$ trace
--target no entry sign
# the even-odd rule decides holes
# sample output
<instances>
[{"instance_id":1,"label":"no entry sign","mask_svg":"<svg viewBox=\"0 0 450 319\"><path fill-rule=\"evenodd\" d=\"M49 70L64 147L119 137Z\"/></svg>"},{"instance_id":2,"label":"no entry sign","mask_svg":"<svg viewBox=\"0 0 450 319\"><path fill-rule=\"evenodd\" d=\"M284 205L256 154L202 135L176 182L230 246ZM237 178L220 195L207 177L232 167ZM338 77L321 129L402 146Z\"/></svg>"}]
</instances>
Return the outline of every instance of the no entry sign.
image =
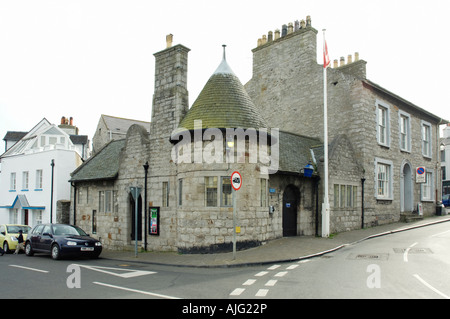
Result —
<instances>
[{"instance_id":1,"label":"no entry sign","mask_svg":"<svg viewBox=\"0 0 450 319\"><path fill-rule=\"evenodd\" d=\"M242 184L242 178L239 172L237 171L235 171L231 176L231 184L234 190L237 191L241 188Z\"/></svg>"}]
</instances>

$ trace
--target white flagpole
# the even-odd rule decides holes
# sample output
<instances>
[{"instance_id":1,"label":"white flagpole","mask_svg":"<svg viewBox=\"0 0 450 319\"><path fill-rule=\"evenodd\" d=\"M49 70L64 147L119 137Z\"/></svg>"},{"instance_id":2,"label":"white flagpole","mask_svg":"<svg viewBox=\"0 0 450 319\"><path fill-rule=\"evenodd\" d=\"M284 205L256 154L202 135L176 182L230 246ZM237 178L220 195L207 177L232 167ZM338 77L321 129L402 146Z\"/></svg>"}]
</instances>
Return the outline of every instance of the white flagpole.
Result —
<instances>
[{"instance_id":1,"label":"white flagpole","mask_svg":"<svg viewBox=\"0 0 450 319\"><path fill-rule=\"evenodd\" d=\"M324 65L323 75L324 81L324 201L322 207L322 237L329 237L330 233L330 211L329 198L328 191L329 193L328 180L328 134L327 95L327 66ZM323 34L324 40L323 44L324 56L325 57L325 29L323 29ZM325 65L325 58L324 62Z\"/></svg>"}]
</instances>

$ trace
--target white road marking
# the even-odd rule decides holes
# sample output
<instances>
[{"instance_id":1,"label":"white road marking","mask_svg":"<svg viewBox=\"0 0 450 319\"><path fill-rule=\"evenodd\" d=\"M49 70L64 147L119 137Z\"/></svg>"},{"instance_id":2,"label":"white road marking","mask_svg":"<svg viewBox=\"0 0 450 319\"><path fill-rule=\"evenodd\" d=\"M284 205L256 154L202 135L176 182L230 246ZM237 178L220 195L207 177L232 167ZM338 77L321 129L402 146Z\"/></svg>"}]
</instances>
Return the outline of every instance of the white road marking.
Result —
<instances>
[{"instance_id":1,"label":"white road marking","mask_svg":"<svg viewBox=\"0 0 450 319\"><path fill-rule=\"evenodd\" d=\"M404 262L408 262L408 254L411 248L417 245L418 244L417 242L413 244L406 249L404 253L403 258Z\"/></svg>"},{"instance_id":2,"label":"white road marking","mask_svg":"<svg viewBox=\"0 0 450 319\"><path fill-rule=\"evenodd\" d=\"M275 277L281 277L285 276L288 272L286 271L282 271L284 272L280 272L276 274L275 273Z\"/></svg>"},{"instance_id":3,"label":"white road marking","mask_svg":"<svg viewBox=\"0 0 450 319\"><path fill-rule=\"evenodd\" d=\"M300 265L296 264L298 265L292 265L286 268L287 270L291 270L295 269Z\"/></svg>"},{"instance_id":4,"label":"white road marking","mask_svg":"<svg viewBox=\"0 0 450 319\"><path fill-rule=\"evenodd\" d=\"M436 237L447 233L450 232L450 230L446 231L432 235L431 237Z\"/></svg>"},{"instance_id":5,"label":"white road marking","mask_svg":"<svg viewBox=\"0 0 450 319\"><path fill-rule=\"evenodd\" d=\"M269 273L266 271L262 271L254 275L257 277L260 277L265 275Z\"/></svg>"},{"instance_id":6,"label":"white road marking","mask_svg":"<svg viewBox=\"0 0 450 319\"><path fill-rule=\"evenodd\" d=\"M267 289L259 289L255 296L260 297L265 297L267 294L269 290Z\"/></svg>"},{"instance_id":7,"label":"white road marking","mask_svg":"<svg viewBox=\"0 0 450 319\"><path fill-rule=\"evenodd\" d=\"M270 287L276 286L275 285L277 282L277 280L270 280L264 285Z\"/></svg>"},{"instance_id":8,"label":"white road marking","mask_svg":"<svg viewBox=\"0 0 450 319\"><path fill-rule=\"evenodd\" d=\"M98 266L90 266L78 264L76 264L77 266L96 271L116 276L123 278L130 278L147 275L154 274L157 272L149 271L133 270L129 269L117 268ZM123 272L124 273L119 273L111 271L112 270Z\"/></svg>"},{"instance_id":9,"label":"white road marking","mask_svg":"<svg viewBox=\"0 0 450 319\"><path fill-rule=\"evenodd\" d=\"M237 288L231 292L230 295L231 296L238 296L242 294L245 290L245 288Z\"/></svg>"},{"instance_id":10,"label":"white road marking","mask_svg":"<svg viewBox=\"0 0 450 319\"><path fill-rule=\"evenodd\" d=\"M256 281L256 279L248 279L247 281L242 284L245 286L249 286L255 283Z\"/></svg>"},{"instance_id":11,"label":"white road marking","mask_svg":"<svg viewBox=\"0 0 450 319\"><path fill-rule=\"evenodd\" d=\"M36 268L32 268L18 265L8 265L11 267L19 268L28 270L38 272L45 273L49 273L49 271L37 269Z\"/></svg>"},{"instance_id":12,"label":"white road marking","mask_svg":"<svg viewBox=\"0 0 450 319\"><path fill-rule=\"evenodd\" d=\"M124 287L108 284L103 283L99 282L93 282L94 284L103 286L131 292L158 297L166 299L181 299L176 297L159 294L146 291L145 291Z\"/></svg>"},{"instance_id":13,"label":"white road marking","mask_svg":"<svg viewBox=\"0 0 450 319\"><path fill-rule=\"evenodd\" d=\"M429 284L424 280L417 274L412 275L417 279L423 284L430 289L441 296L446 299L450 299L450 297L445 294L441 292L440 291Z\"/></svg>"},{"instance_id":14,"label":"white road marking","mask_svg":"<svg viewBox=\"0 0 450 319\"><path fill-rule=\"evenodd\" d=\"M280 267L280 265L274 265L270 267L269 266L268 270L274 270Z\"/></svg>"}]
</instances>

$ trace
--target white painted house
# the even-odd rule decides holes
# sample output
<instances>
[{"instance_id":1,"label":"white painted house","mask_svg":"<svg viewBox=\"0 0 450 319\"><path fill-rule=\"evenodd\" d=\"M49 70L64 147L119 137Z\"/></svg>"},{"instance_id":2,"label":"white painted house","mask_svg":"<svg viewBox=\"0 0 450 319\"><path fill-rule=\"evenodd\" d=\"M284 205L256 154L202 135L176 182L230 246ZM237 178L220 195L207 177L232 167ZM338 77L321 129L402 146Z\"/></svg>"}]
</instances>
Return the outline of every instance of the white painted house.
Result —
<instances>
[{"instance_id":1,"label":"white painted house","mask_svg":"<svg viewBox=\"0 0 450 319\"><path fill-rule=\"evenodd\" d=\"M51 123L44 118L16 143L0 156L1 167L0 176L0 223L18 223L33 226L40 223L56 222L57 208L57 202L61 200L70 200L70 191L71 185L68 181L71 173L82 163L82 155L65 130Z\"/></svg>"}]
</instances>

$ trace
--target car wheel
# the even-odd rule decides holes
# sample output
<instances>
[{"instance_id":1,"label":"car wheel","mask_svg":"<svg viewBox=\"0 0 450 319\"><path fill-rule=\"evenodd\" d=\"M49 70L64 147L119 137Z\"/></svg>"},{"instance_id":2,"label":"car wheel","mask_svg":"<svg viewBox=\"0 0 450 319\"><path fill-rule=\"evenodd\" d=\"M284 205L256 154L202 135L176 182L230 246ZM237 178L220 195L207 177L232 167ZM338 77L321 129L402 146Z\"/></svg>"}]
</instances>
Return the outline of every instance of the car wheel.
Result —
<instances>
[{"instance_id":1,"label":"car wheel","mask_svg":"<svg viewBox=\"0 0 450 319\"><path fill-rule=\"evenodd\" d=\"M33 256L34 254L32 247L30 242L27 242L25 248L25 254L28 256Z\"/></svg>"},{"instance_id":2,"label":"car wheel","mask_svg":"<svg viewBox=\"0 0 450 319\"><path fill-rule=\"evenodd\" d=\"M56 260L60 259L60 249L58 245L56 244L54 244L51 248L51 255L54 260Z\"/></svg>"},{"instance_id":3,"label":"car wheel","mask_svg":"<svg viewBox=\"0 0 450 319\"><path fill-rule=\"evenodd\" d=\"M4 253L8 253L9 252L9 248L8 243L6 240L3 244L3 247Z\"/></svg>"}]
</instances>

